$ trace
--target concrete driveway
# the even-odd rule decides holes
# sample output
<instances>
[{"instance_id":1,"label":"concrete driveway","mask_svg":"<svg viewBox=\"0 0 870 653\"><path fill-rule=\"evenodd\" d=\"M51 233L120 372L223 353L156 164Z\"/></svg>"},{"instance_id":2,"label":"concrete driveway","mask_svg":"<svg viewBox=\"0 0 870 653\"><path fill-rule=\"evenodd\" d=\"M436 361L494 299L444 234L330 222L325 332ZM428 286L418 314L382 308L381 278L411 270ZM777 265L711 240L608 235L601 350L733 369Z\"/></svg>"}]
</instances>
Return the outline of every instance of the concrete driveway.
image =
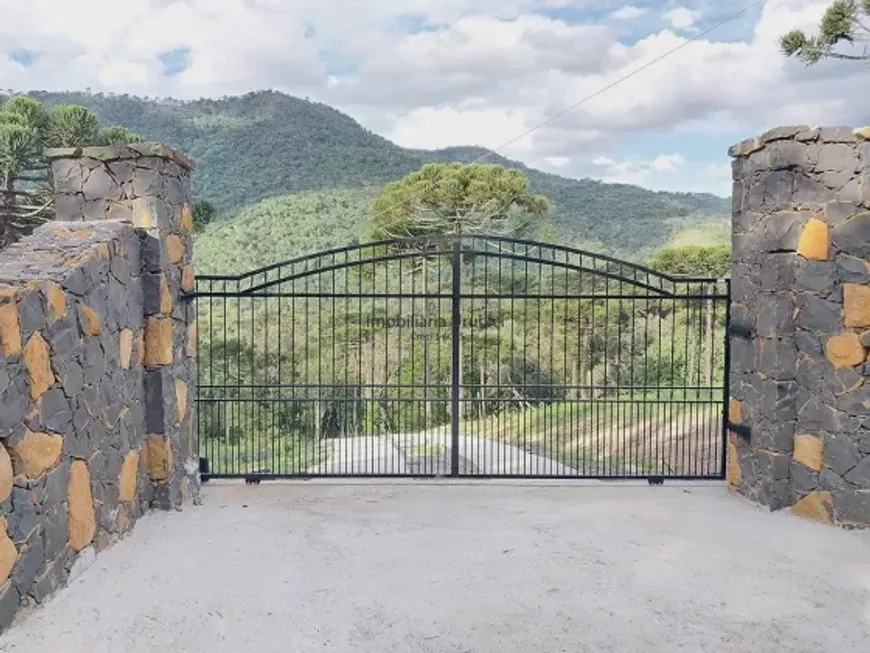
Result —
<instances>
[{"instance_id":1,"label":"concrete driveway","mask_svg":"<svg viewBox=\"0 0 870 653\"><path fill-rule=\"evenodd\" d=\"M783 514L769 514L728 495L719 484L666 486L533 483L374 482L342 483L315 481L307 483L205 486L204 505L178 513L152 515L139 522L130 536L104 553L67 588L0 638L0 650L33 653L243 652L466 653L590 652L842 653L866 651L870 635L870 542L867 534L842 532Z\"/></svg>"}]
</instances>

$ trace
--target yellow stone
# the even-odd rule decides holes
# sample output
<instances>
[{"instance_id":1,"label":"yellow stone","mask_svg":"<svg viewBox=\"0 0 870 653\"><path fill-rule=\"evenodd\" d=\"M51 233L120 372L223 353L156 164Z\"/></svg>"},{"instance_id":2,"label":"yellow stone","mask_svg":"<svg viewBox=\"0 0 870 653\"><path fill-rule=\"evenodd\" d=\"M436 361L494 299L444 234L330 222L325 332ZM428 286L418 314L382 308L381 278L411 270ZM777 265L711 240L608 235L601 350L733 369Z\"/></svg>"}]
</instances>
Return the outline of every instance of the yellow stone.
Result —
<instances>
[{"instance_id":1,"label":"yellow stone","mask_svg":"<svg viewBox=\"0 0 870 653\"><path fill-rule=\"evenodd\" d=\"M11 494L13 488L14 474L10 456L5 446L0 442L0 503L4 502Z\"/></svg>"},{"instance_id":2,"label":"yellow stone","mask_svg":"<svg viewBox=\"0 0 870 653\"><path fill-rule=\"evenodd\" d=\"M181 206L180 213L180 218L179 220L181 229L186 233L192 233L194 229L194 217L192 208L190 203L186 202Z\"/></svg>"},{"instance_id":3,"label":"yellow stone","mask_svg":"<svg viewBox=\"0 0 870 653\"><path fill-rule=\"evenodd\" d=\"M197 330L196 323L189 323L187 331L186 356L189 358L196 358L197 352Z\"/></svg>"},{"instance_id":4,"label":"yellow stone","mask_svg":"<svg viewBox=\"0 0 870 653\"><path fill-rule=\"evenodd\" d=\"M791 507L793 513L804 518L823 523L831 524L831 518L832 497L830 492L826 491L812 491Z\"/></svg>"},{"instance_id":5,"label":"yellow stone","mask_svg":"<svg viewBox=\"0 0 870 653\"><path fill-rule=\"evenodd\" d=\"M739 488L742 483L742 471L740 467L737 447L735 439L732 435L730 438L729 436L728 459L727 461L728 467L727 475L729 484L735 488Z\"/></svg>"},{"instance_id":6,"label":"yellow stone","mask_svg":"<svg viewBox=\"0 0 870 653\"><path fill-rule=\"evenodd\" d=\"M157 317L150 317L146 319L144 338L144 364L149 367L171 364L173 360L173 322L171 318Z\"/></svg>"},{"instance_id":7,"label":"yellow stone","mask_svg":"<svg viewBox=\"0 0 870 653\"><path fill-rule=\"evenodd\" d=\"M110 248L108 243L100 243L97 248L97 254L99 258L107 260L110 258Z\"/></svg>"},{"instance_id":8,"label":"yellow stone","mask_svg":"<svg viewBox=\"0 0 870 653\"><path fill-rule=\"evenodd\" d=\"M65 313L67 306L67 295L59 284L52 282L46 282L43 289L43 292L47 300L48 308L48 322L49 326L55 323Z\"/></svg>"},{"instance_id":9,"label":"yellow stone","mask_svg":"<svg viewBox=\"0 0 870 653\"><path fill-rule=\"evenodd\" d=\"M75 552L79 552L88 546L93 539L96 529L95 514L91 489L89 471L85 462L81 460L74 460L71 465L68 488L68 524L69 546Z\"/></svg>"},{"instance_id":10,"label":"yellow stone","mask_svg":"<svg viewBox=\"0 0 870 653\"><path fill-rule=\"evenodd\" d=\"M17 298L18 292L18 288L10 286L0 285L0 298Z\"/></svg>"},{"instance_id":11,"label":"yellow stone","mask_svg":"<svg viewBox=\"0 0 870 653\"><path fill-rule=\"evenodd\" d=\"M739 400L731 399L729 403L729 422L733 425L737 425L741 424L742 418L742 404Z\"/></svg>"},{"instance_id":12,"label":"yellow stone","mask_svg":"<svg viewBox=\"0 0 870 653\"><path fill-rule=\"evenodd\" d=\"M31 398L35 400L42 396L46 390L54 384L55 378L51 368L49 345L38 330L29 339L24 349L24 364L29 376Z\"/></svg>"},{"instance_id":13,"label":"yellow stone","mask_svg":"<svg viewBox=\"0 0 870 653\"><path fill-rule=\"evenodd\" d=\"M823 451L824 447L822 438L810 435L797 435L794 439L794 444L793 459L796 461L817 472L822 470L823 462Z\"/></svg>"},{"instance_id":14,"label":"yellow stone","mask_svg":"<svg viewBox=\"0 0 870 653\"><path fill-rule=\"evenodd\" d=\"M171 314L172 310L172 297L168 282L165 275L161 275L160 290L160 312L165 315Z\"/></svg>"},{"instance_id":15,"label":"yellow stone","mask_svg":"<svg viewBox=\"0 0 870 653\"><path fill-rule=\"evenodd\" d=\"M127 453L122 466L119 478L120 501L132 501L136 498L137 476L139 461L139 455L137 451L131 451Z\"/></svg>"},{"instance_id":16,"label":"yellow stone","mask_svg":"<svg viewBox=\"0 0 870 653\"><path fill-rule=\"evenodd\" d=\"M810 218L801 233L798 244L797 253L802 255L805 259L823 261L828 259L829 243L828 227L826 223L816 218Z\"/></svg>"},{"instance_id":17,"label":"yellow stone","mask_svg":"<svg viewBox=\"0 0 870 653\"><path fill-rule=\"evenodd\" d=\"M181 423L186 415L187 411L188 387L184 382L179 379L175 379L176 405L176 421Z\"/></svg>"},{"instance_id":18,"label":"yellow stone","mask_svg":"<svg viewBox=\"0 0 870 653\"><path fill-rule=\"evenodd\" d=\"M144 358L144 334L143 330L137 331L134 341L136 356L135 361L137 366L143 364Z\"/></svg>"},{"instance_id":19,"label":"yellow stone","mask_svg":"<svg viewBox=\"0 0 870 653\"><path fill-rule=\"evenodd\" d=\"M853 130L855 135L861 139L870 140L870 126L861 128L857 128Z\"/></svg>"},{"instance_id":20,"label":"yellow stone","mask_svg":"<svg viewBox=\"0 0 870 653\"><path fill-rule=\"evenodd\" d=\"M185 246L182 237L175 235L168 235L165 240L167 253L170 262L174 264L178 264L182 262L185 252Z\"/></svg>"},{"instance_id":21,"label":"yellow stone","mask_svg":"<svg viewBox=\"0 0 870 653\"><path fill-rule=\"evenodd\" d=\"M131 364L133 341L133 332L129 329L125 329L121 331L119 341L119 364L122 369L129 369Z\"/></svg>"},{"instance_id":22,"label":"yellow stone","mask_svg":"<svg viewBox=\"0 0 870 653\"><path fill-rule=\"evenodd\" d=\"M187 265L182 269L181 278L181 287L184 292L193 292L195 289L195 277L193 265Z\"/></svg>"},{"instance_id":23,"label":"yellow stone","mask_svg":"<svg viewBox=\"0 0 870 653\"><path fill-rule=\"evenodd\" d=\"M79 311L81 318L83 328L86 334L94 336L101 334L101 321L96 311L84 304L79 304Z\"/></svg>"},{"instance_id":24,"label":"yellow stone","mask_svg":"<svg viewBox=\"0 0 870 653\"><path fill-rule=\"evenodd\" d=\"M138 227L145 228L156 228L155 216L151 209L149 198L141 197L133 200L132 205L133 224Z\"/></svg>"},{"instance_id":25,"label":"yellow stone","mask_svg":"<svg viewBox=\"0 0 870 653\"><path fill-rule=\"evenodd\" d=\"M7 534L7 523L5 518L0 517L0 584L4 583L8 578L18 558L18 552L14 544Z\"/></svg>"},{"instance_id":26,"label":"yellow stone","mask_svg":"<svg viewBox=\"0 0 870 653\"><path fill-rule=\"evenodd\" d=\"M90 237L93 232L89 229L85 229L73 230L59 227L52 230L54 236L62 238L71 238L78 239Z\"/></svg>"},{"instance_id":27,"label":"yellow stone","mask_svg":"<svg viewBox=\"0 0 870 653\"><path fill-rule=\"evenodd\" d=\"M858 335L852 332L847 332L830 338L826 344L826 353L827 357L836 368L844 368L858 365L864 361L866 356L865 350Z\"/></svg>"},{"instance_id":28,"label":"yellow stone","mask_svg":"<svg viewBox=\"0 0 870 653\"><path fill-rule=\"evenodd\" d=\"M22 349L18 308L16 303L13 301L0 306L0 343L3 347L6 357L20 354Z\"/></svg>"},{"instance_id":29,"label":"yellow stone","mask_svg":"<svg viewBox=\"0 0 870 653\"><path fill-rule=\"evenodd\" d=\"M844 325L847 327L863 327L870 326L870 286L852 283L845 283L843 286L843 305Z\"/></svg>"},{"instance_id":30,"label":"yellow stone","mask_svg":"<svg viewBox=\"0 0 870 653\"><path fill-rule=\"evenodd\" d=\"M23 438L12 448L12 457L18 468L27 478L34 479L38 478L44 473L50 469L59 461L63 447L63 440L61 436L47 433L33 432L27 429Z\"/></svg>"},{"instance_id":31,"label":"yellow stone","mask_svg":"<svg viewBox=\"0 0 870 653\"><path fill-rule=\"evenodd\" d=\"M170 441L166 435L148 435L146 442L146 451L148 475L151 480L156 482L167 481L173 469L173 458Z\"/></svg>"}]
</instances>

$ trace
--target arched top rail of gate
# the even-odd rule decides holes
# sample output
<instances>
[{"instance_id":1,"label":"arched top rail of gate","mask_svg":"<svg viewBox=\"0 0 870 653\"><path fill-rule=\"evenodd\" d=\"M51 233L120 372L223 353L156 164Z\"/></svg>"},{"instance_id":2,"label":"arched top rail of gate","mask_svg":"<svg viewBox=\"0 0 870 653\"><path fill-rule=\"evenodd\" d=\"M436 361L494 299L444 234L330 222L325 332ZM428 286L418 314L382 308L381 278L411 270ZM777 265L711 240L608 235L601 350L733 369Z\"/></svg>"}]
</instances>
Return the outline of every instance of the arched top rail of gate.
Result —
<instances>
[{"instance_id":1,"label":"arched top rail of gate","mask_svg":"<svg viewBox=\"0 0 870 653\"><path fill-rule=\"evenodd\" d=\"M291 284L295 292L304 281L355 269L377 270L377 266L406 261L438 260L448 273L452 259L457 259L473 273L478 261L495 261L502 276L502 266L508 266L513 274L517 274L518 267L536 266L539 274L546 268L551 276L564 275L566 279L571 275L600 281L594 294L608 294L617 286L629 295L656 298L700 299L728 297L728 280L711 277L694 277L666 274L638 264L603 254L562 245L500 235L463 234L459 235L395 238L349 245L310 253L234 275L218 274L197 275L197 291L190 296L207 296L268 297Z\"/></svg>"}]
</instances>

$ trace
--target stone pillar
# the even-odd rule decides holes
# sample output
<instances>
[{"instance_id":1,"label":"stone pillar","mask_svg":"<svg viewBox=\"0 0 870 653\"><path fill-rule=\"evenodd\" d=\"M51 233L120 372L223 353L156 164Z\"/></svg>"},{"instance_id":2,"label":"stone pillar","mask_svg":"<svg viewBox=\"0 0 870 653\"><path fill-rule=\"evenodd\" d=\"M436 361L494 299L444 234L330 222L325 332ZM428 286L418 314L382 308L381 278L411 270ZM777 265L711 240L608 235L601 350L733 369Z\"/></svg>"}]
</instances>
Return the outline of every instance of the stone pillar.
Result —
<instances>
[{"instance_id":1,"label":"stone pillar","mask_svg":"<svg viewBox=\"0 0 870 653\"><path fill-rule=\"evenodd\" d=\"M192 243L193 222L190 175L193 163L170 148L158 143L138 143L124 146L52 149L46 152L54 176L58 219L70 221L120 220L132 222L140 236L141 268L143 303L142 329L134 336L142 346L135 349L143 352L145 409L147 434L145 466L153 484L152 508L177 508L198 494L197 457L192 397L195 377L195 324L192 306L181 295L193 290Z\"/></svg>"},{"instance_id":2,"label":"stone pillar","mask_svg":"<svg viewBox=\"0 0 870 653\"><path fill-rule=\"evenodd\" d=\"M733 256L730 343L731 350L728 483L737 491L773 510L789 507L803 516L848 527L870 526L870 299L870 140L870 129L794 127L781 127L731 147L733 175Z\"/></svg>"}]
</instances>

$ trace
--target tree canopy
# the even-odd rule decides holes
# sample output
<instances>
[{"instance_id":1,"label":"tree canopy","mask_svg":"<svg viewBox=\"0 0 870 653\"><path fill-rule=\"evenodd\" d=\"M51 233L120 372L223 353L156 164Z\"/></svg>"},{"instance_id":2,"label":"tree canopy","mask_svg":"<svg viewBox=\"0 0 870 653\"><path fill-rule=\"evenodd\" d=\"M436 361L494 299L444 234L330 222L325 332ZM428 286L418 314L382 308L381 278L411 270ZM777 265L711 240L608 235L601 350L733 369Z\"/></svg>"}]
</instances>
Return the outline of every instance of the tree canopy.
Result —
<instances>
[{"instance_id":1,"label":"tree canopy","mask_svg":"<svg viewBox=\"0 0 870 653\"><path fill-rule=\"evenodd\" d=\"M825 58L841 59L857 61L870 59L866 50L858 51L856 47L860 43L870 41L870 0L834 0L822 17L817 34L812 36L799 29L792 30L780 38L780 47L786 56L793 56L808 64L814 64Z\"/></svg>"},{"instance_id":2,"label":"tree canopy","mask_svg":"<svg viewBox=\"0 0 870 653\"><path fill-rule=\"evenodd\" d=\"M731 251L729 246L704 246L688 245L677 247L668 247L658 250L648 261L649 266L656 270L669 274L720 278L730 276L731 266Z\"/></svg>"},{"instance_id":3,"label":"tree canopy","mask_svg":"<svg viewBox=\"0 0 870 653\"><path fill-rule=\"evenodd\" d=\"M529 193L527 176L517 170L512 170L496 164L429 164L397 181L387 184L372 204L372 229L374 238L381 238L487 232L516 232L525 228L532 221L545 215L549 210L549 201L543 196Z\"/></svg>"}]
</instances>

